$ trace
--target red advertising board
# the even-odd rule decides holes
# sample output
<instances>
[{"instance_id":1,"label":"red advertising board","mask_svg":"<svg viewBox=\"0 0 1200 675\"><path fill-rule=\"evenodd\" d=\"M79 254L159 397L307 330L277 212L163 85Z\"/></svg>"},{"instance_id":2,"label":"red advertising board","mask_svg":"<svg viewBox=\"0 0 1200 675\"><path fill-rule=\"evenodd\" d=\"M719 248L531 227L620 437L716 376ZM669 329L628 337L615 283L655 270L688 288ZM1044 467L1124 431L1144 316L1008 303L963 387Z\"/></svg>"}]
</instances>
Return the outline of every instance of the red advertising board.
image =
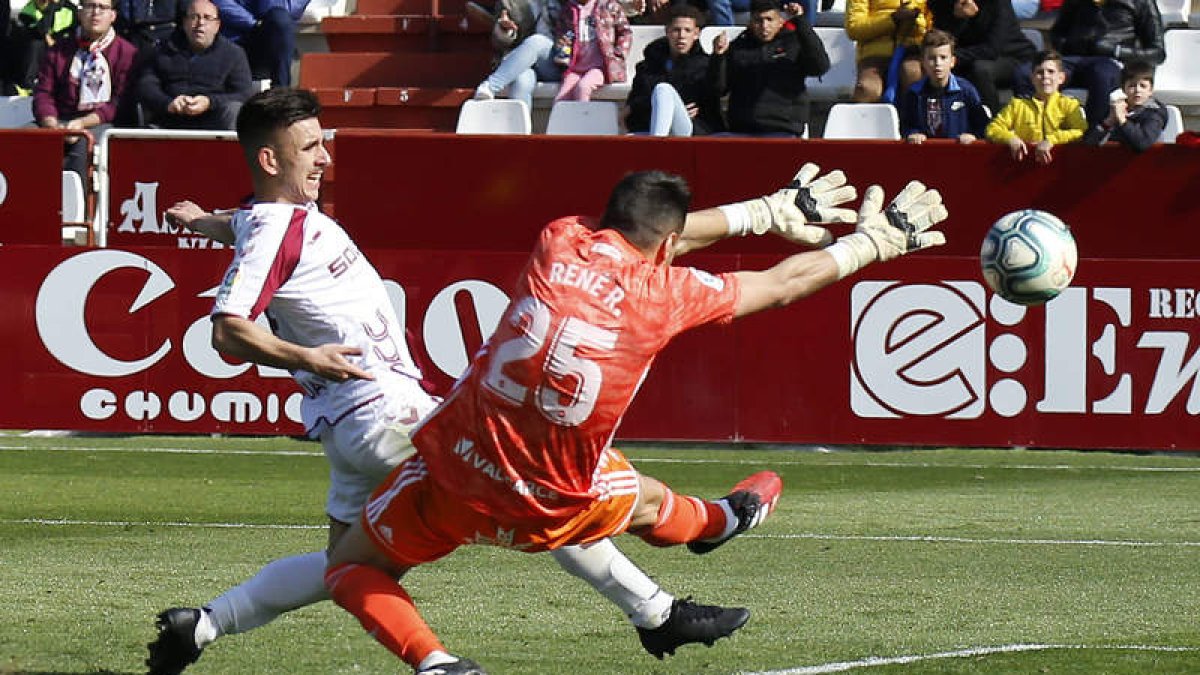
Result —
<instances>
[{"instance_id":1,"label":"red advertising board","mask_svg":"<svg viewBox=\"0 0 1200 675\"><path fill-rule=\"evenodd\" d=\"M108 138L108 211L106 223L106 245L113 247L144 246L166 246L174 248L221 248L220 244L170 225L164 218L165 211L179 200L193 200L206 209L237 207L253 192L250 175L237 140L202 137L117 137Z\"/></svg>"},{"instance_id":2,"label":"red advertising board","mask_svg":"<svg viewBox=\"0 0 1200 675\"><path fill-rule=\"evenodd\" d=\"M1200 399L1200 337L1193 261L1085 260L1071 289L1043 308L1021 308L992 298L980 282L975 258L925 255L874 267L793 306L680 337L661 357L619 432L622 439L738 440L797 443L1197 449ZM0 331L10 354L0 364L0 427L85 429L128 432L297 433L298 394L284 372L227 362L210 348L207 313L230 252L157 248L73 250L52 247L0 246L0 300L10 312ZM412 349L443 386L460 373L479 342L497 324L524 255L513 253L378 250L367 253L391 285L401 316L417 339ZM765 266L775 256L698 254L685 262L715 271Z\"/></svg>"},{"instance_id":3,"label":"red advertising board","mask_svg":"<svg viewBox=\"0 0 1200 675\"><path fill-rule=\"evenodd\" d=\"M61 185L64 133L59 131L45 130L0 130L0 244L46 244L59 245L62 237L62 208Z\"/></svg>"}]
</instances>

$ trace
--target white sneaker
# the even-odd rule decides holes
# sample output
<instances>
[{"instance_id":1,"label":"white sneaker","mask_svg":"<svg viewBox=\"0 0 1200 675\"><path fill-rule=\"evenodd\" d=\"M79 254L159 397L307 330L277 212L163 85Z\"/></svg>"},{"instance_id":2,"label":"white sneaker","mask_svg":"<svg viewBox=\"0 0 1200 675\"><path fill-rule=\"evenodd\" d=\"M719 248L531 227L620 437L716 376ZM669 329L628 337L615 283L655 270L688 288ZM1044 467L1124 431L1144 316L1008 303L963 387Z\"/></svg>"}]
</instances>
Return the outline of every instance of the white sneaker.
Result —
<instances>
[{"instance_id":1,"label":"white sneaker","mask_svg":"<svg viewBox=\"0 0 1200 675\"><path fill-rule=\"evenodd\" d=\"M493 100L495 97L489 86L484 82L479 85L476 89L473 98L475 100L482 101Z\"/></svg>"}]
</instances>

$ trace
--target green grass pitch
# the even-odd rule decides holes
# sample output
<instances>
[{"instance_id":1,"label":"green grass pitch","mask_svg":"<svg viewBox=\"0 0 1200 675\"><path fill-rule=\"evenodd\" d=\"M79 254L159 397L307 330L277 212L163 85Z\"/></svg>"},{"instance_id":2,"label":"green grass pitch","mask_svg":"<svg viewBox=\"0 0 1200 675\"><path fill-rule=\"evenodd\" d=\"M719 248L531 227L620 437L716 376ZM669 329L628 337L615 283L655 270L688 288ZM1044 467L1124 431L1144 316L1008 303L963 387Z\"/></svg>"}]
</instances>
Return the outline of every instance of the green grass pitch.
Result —
<instances>
[{"instance_id":1,"label":"green grass pitch","mask_svg":"<svg viewBox=\"0 0 1200 675\"><path fill-rule=\"evenodd\" d=\"M783 476L785 488L779 509L762 527L704 557L679 549L654 549L629 536L617 540L622 549L674 594L751 608L752 619L740 633L709 648L689 645L660 663L642 651L633 630L615 610L544 556L472 547L409 575L406 585L448 646L500 675L570 673L1072 673L1200 673L1200 459L1188 456L946 449L819 453L763 449L625 445L639 469L687 492L715 498L748 473L771 468ZM0 674L139 673L155 612L171 605L197 605L250 576L269 559L323 548L326 466L316 444L276 438L138 437L31 438L0 433ZM290 675L409 672L330 602L297 611L257 631L223 639L209 648L188 674L286 673Z\"/></svg>"}]
</instances>

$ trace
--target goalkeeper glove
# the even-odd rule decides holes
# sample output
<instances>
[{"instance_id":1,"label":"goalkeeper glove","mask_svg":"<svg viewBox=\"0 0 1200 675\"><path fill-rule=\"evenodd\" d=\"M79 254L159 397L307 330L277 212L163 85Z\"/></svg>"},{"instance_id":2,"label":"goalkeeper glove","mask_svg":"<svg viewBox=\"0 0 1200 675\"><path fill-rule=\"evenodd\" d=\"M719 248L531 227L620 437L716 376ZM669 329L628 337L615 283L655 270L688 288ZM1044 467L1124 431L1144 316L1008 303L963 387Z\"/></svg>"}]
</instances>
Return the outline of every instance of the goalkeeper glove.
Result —
<instances>
[{"instance_id":1,"label":"goalkeeper glove","mask_svg":"<svg viewBox=\"0 0 1200 675\"><path fill-rule=\"evenodd\" d=\"M731 235L763 234L770 232L795 242L814 247L826 246L833 238L826 228L810 224L824 222L854 222L855 214L851 209L836 207L854 200L857 195L854 187L846 184L845 174L838 169L818 178L821 169L815 164L806 162L800 169L789 184L772 194L746 201L718 207L724 212Z\"/></svg>"},{"instance_id":2,"label":"goalkeeper glove","mask_svg":"<svg viewBox=\"0 0 1200 675\"><path fill-rule=\"evenodd\" d=\"M825 249L836 259L840 279L875 261L887 261L914 251L944 244L946 237L940 232L926 230L947 218L948 213L937 190L928 189L919 181L912 181L894 198L889 206L883 209L884 193L880 186L874 185L867 189L859 213L855 232L839 238L837 242Z\"/></svg>"}]
</instances>

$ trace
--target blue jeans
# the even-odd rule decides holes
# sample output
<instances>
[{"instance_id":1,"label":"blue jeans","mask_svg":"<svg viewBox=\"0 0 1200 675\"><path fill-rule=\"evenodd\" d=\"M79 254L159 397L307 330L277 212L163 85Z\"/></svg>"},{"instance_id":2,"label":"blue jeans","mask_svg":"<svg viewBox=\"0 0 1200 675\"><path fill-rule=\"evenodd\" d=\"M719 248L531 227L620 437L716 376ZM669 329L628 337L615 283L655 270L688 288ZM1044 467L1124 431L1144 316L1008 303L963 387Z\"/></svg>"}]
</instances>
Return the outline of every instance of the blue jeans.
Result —
<instances>
[{"instance_id":1,"label":"blue jeans","mask_svg":"<svg viewBox=\"0 0 1200 675\"><path fill-rule=\"evenodd\" d=\"M717 26L728 26L735 25L734 13L749 11L751 0L709 0L709 9L710 25Z\"/></svg>"},{"instance_id":2,"label":"blue jeans","mask_svg":"<svg viewBox=\"0 0 1200 675\"><path fill-rule=\"evenodd\" d=\"M505 55L494 71L482 83L495 95L508 88L510 98L524 101L532 111L532 93L538 81L557 81L561 79L561 68L551 61L550 54L553 42L550 38L539 33L533 33L527 37Z\"/></svg>"},{"instance_id":3,"label":"blue jeans","mask_svg":"<svg viewBox=\"0 0 1200 675\"><path fill-rule=\"evenodd\" d=\"M664 82L656 85L652 91L651 104L650 134L654 136L692 136L693 124L687 112L686 106L675 88L669 84Z\"/></svg>"}]
</instances>

